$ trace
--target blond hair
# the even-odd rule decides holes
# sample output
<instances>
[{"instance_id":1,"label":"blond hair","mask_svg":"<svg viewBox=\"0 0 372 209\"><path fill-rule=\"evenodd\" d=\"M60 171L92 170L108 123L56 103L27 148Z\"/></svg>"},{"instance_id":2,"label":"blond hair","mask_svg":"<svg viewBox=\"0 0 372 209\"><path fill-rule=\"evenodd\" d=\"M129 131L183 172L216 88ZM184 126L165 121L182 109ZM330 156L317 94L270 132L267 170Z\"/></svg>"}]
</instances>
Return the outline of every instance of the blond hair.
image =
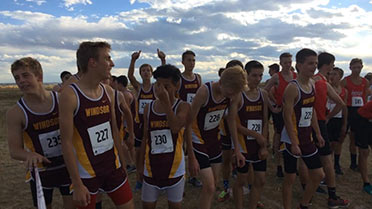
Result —
<instances>
[{"instance_id":1,"label":"blond hair","mask_svg":"<svg viewBox=\"0 0 372 209\"><path fill-rule=\"evenodd\" d=\"M222 86L230 88L235 91L238 92L242 91L243 89L247 87L247 75L245 71L239 66L235 66L227 68L222 72L220 80Z\"/></svg>"},{"instance_id":2,"label":"blond hair","mask_svg":"<svg viewBox=\"0 0 372 209\"><path fill-rule=\"evenodd\" d=\"M43 74L42 67L38 60L35 59L31 57L24 57L22 58L17 60L12 63L11 67L11 71L12 73L15 71L20 69L21 68L28 68L28 70L32 72L35 76L40 76L41 78Z\"/></svg>"}]
</instances>

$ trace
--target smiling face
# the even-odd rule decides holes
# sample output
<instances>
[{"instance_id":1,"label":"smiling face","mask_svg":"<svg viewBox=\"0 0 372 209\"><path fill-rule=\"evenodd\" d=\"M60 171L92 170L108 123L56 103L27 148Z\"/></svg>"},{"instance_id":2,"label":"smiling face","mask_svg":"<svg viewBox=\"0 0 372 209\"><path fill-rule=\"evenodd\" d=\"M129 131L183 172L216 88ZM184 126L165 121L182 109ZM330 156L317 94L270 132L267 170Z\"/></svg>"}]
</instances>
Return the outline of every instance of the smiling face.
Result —
<instances>
[{"instance_id":1,"label":"smiling face","mask_svg":"<svg viewBox=\"0 0 372 209\"><path fill-rule=\"evenodd\" d=\"M13 76L18 87L22 92L26 94L35 92L37 90L38 86L42 85L42 78L41 76L37 76L33 73L32 73L28 67L22 67L17 69L12 72Z\"/></svg>"}]
</instances>

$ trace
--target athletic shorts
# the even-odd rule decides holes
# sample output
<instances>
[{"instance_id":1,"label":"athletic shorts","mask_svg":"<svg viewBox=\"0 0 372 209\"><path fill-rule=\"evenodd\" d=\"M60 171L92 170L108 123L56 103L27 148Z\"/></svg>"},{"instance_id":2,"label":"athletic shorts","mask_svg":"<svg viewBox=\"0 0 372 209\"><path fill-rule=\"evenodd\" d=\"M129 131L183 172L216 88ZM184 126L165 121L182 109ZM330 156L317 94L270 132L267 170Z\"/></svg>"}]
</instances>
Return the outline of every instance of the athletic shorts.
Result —
<instances>
[{"instance_id":1,"label":"athletic shorts","mask_svg":"<svg viewBox=\"0 0 372 209\"><path fill-rule=\"evenodd\" d=\"M209 155L208 152L204 152L197 150L194 146L194 150L195 156L199 164L201 170L202 169L206 168L211 167L211 163L212 164L222 163L222 152L220 148L219 154Z\"/></svg>"},{"instance_id":2,"label":"athletic shorts","mask_svg":"<svg viewBox=\"0 0 372 209\"><path fill-rule=\"evenodd\" d=\"M355 145L362 149L368 149L368 146L372 146L372 122L371 122L367 119L360 116L359 115L358 119L354 122L358 124L358 128L356 129L355 136Z\"/></svg>"},{"instance_id":3,"label":"athletic shorts","mask_svg":"<svg viewBox=\"0 0 372 209\"><path fill-rule=\"evenodd\" d=\"M329 139L328 137L328 133L327 126L324 120L318 120L318 121L320 132L325 142L324 146L322 147L318 147L319 152L320 156L326 156L331 154L332 152L330 145ZM314 130L313 129L312 135L314 142L318 142L316 135Z\"/></svg>"},{"instance_id":4,"label":"athletic shorts","mask_svg":"<svg viewBox=\"0 0 372 209\"><path fill-rule=\"evenodd\" d=\"M46 205L50 205L52 203L53 193L54 188L43 188L43 192L45 200ZM31 192L32 196L33 202L34 207L37 207L37 197L36 184L34 180L31 180L30 183ZM66 185L62 185L58 187L60 192L62 196L65 196L72 195L71 191L70 193L70 184Z\"/></svg>"},{"instance_id":5,"label":"athletic shorts","mask_svg":"<svg viewBox=\"0 0 372 209\"><path fill-rule=\"evenodd\" d=\"M249 168L249 164L251 164L251 162L254 170L255 171L265 172L266 170L267 165L267 161L265 160L261 160L259 161L254 162L250 161L246 161L245 165L242 167L241 168L237 167L236 170L240 173L244 173L242 174L248 173Z\"/></svg>"},{"instance_id":6,"label":"athletic shorts","mask_svg":"<svg viewBox=\"0 0 372 209\"><path fill-rule=\"evenodd\" d=\"M222 146L222 150L230 150L232 149L232 145L231 138L230 136L226 136L220 135L221 144Z\"/></svg>"},{"instance_id":7,"label":"athletic shorts","mask_svg":"<svg viewBox=\"0 0 372 209\"><path fill-rule=\"evenodd\" d=\"M160 188L154 185L149 184L145 181L143 182L141 198L143 202L147 202L152 203L157 201L159 196L161 192L166 192L168 201L170 202L177 203L181 202L183 198L185 179L183 176L179 181L174 184L170 186Z\"/></svg>"},{"instance_id":8,"label":"athletic shorts","mask_svg":"<svg viewBox=\"0 0 372 209\"><path fill-rule=\"evenodd\" d=\"M358 111L359 107L348 107L348 112L347 129L348 131L350 127L351 132L356 132L356 128L358 127L358 123L357 125L356 121L359 117L359 115L357 111Z\"/></svg>"},{"instance_id":9,"label":"athletic shorts","mask_svg":"<svg viewBox=\"0 0 372 209\"><path fill-rule=\"evenodd\" d=\"M328 137L331 143L332 142L338 142L341 135L341 131L343 123L344 118L331 118L327 124Z\"/></svg>"},{"instance_id":10,"label":"athletic shorts","mask_svg":"<svg viewBox=\"0 0 372 209\"><path fill-rule=\"evenodd\" d=\"M126 181L114 190L109 192L107 192L107 194L116 206L124 205L133 199L132 192L128 181L126 179ZM96 202L97 194L91 194L90 197L90 204L89 204L85 207L78 207L78 209L95 209L96 205Z\"/></svg>"},{"instance_id":11,"label":"athletic shorts","mask_svg":"<svg viewBox=\"0 0 372 209\"><path fill-rule=\"evenodd\" d=\"M295 156L291 154L288 150L284 150L283 153L284 164L284 168L286 173L292 174L297 172L297 158L300 158L297 156ZM301 157L305 163L308 169L312 170L313 169L317 169L322 167L321 161L320 160L320 156L318 152L317 152L312 155L304 157L305 156L301 156Z\"/></svg>"},{"instance_id":12,"label":"athletic shorts","mask_svg":"<svg viewBox=\"0 0 372 209\"><path fill-rule=\"evenodd\" d=\"M284 127L284 122L282 114L282 111L278 113L273 113L272 115L273 119L274 127L276 133L281 134L282 131Z\"/></svg>"}]
</instances>

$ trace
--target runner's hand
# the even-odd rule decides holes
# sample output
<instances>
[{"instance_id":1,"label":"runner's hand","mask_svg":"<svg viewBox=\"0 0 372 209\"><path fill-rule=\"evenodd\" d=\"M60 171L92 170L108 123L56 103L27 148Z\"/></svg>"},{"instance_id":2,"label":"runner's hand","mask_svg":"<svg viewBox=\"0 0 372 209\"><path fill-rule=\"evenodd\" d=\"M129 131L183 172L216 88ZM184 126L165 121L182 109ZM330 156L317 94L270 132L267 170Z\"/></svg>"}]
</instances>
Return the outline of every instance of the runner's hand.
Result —
<instances>
[{"instance_id":1,"label":"runner's hand","mask_svg":"<svg viewBox=\"0 0 372 209\"><path fill-rule=\"evenodd\" d=\"M159 50L158 48L157 51L158 57L162 60L163 60L167 57L166 56L164 52Z\"/></svg>"},{"instance_id":2,"label":"runner's hand","mask_svg":"<svg viewBox=\"0 0 372 209\"><path fill-rule=\"evenodd\" d=\"M301 151L298 145L299 144L291 144L291 152L293 155L300 156L302 155Z\"/></svg>"},{"instance_id":3,"label":"runner's hand","mask_svg":"<svg viewBox=\"0 0 372 209\"><path fill-rule=\"evenodd\" d=\"M320 134L318 134L316 135L317 139L317 143L318 147L324 147L325 143L324 139L323 138Z\"/></svg>"},{"instance_id":4,"label":"runner's hand","mask_svg":"<svg viewBox=\"0 0 372 209\"><path fill-rule=\"evenodd\" d=\"M33 168L37 168L38 164L45 163L52 163L47 158L35 152L29 152L26 159L25 164L26 168L32 171Z\"/></svg>"},{"instance_id":5,"label":"runner's hand","mask_svg":"<svg viewBox=\"0 0 372 209\"><path fill-rule=\"evenodd\" d=\"M266 147L261 147L259 150L258 155L260 160L265 160L266 159L268 155L268 151Z\"/></svg>"},{"instance_id":6,"label":"runner's hand","mask_svg":"<svg viewBox=\"0 0 372 209\"><path fill-rule=\"evenodd\" d=\"M156 82L155 87L155 92L157 96L158 99L164 104L170 103L169 102L169 97L168 92L167 92L162 84L158 82Z\"/></svg>"},{"instance_id":7,"label":"runner's hand","mask_svg":"<svg viewBox=\"0 0 372 209\"><path fill-rule=\"evenodd\" d=\"M237 165L237 167L241 168L242 167L245 165L245 161L246 161L245 157L242 155L240 151L237 151L235 154Z\"/></svg>"},{"instance_id":8,"label":"runner's hand","mask_svg":"<svg viewBox=\"0 0 372 209\"><path fill-rule=\"evenodd\" d=\"M131 57L132 57L132 61L133 59L134 61L138 59L140 57L141 51L140 49L138 52L134 52Z\"/></svg>"},{"instance_id":9,"label":"runner's hand","mask_svg":"<svg viewBox=\"0 0 372 209\"><path fill-rule=\"evenodd\" d=\"M196 176L198 175L200 171L200 167L198 162L196 158L194 157L196 156L193 156L189 155L188 160L188 167L190 175L191 176Z\"/></svg>"},{"instance_id":10,"label":"runner's hand","mask_svg":"<svg viewBox=\"0 0 372 209\"><path fill-rule=\"evenodd\" d=\"M75 187L74 185L73 197L73 201L77 204L76 205L80 206L85 207L89 204L90 204L90 194L87 188L83 185Z\"/></svg>"}]
</instances>

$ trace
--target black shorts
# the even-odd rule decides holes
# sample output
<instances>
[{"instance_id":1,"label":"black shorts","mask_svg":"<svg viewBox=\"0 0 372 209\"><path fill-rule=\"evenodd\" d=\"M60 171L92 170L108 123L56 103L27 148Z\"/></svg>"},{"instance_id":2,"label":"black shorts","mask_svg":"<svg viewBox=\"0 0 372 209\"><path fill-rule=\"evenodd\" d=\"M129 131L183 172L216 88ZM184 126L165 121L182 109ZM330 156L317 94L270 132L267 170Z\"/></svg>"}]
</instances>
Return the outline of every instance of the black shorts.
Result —
<instances>
[{"instance_id":1,"label":"black shorts","mask_svg":"<svg viewBox=\"0 0 372 209\"><path fill-rule=\"evenodd\" d=\"M280 113L272 113L273 120L275 132L279 134L281 134L282 131L284 127L284 122L282 114L282 112L278 112Z\"/></svg>"},{"instance_id":2,"label":"black shorts","mask_svg":"<svg viewBox=\"0 0 372 209\"><path fill-rule=\"evenodd\" d=\"M332 152L330 145L328 136L327 125L326 125L324 120L318 120L318 121L320 132L325 142L325 143L323 147L318 147L319 152L320 156L326 156L331 154ZM312 135L314 142L318 142L316 135L314 129Z\"/></svg>"},{"instance_id":3,"label":"black shorts","mask_svg":"<svg viewBox=\"0 0 372 209\"><path fill-rule=\"evenodd\" d=\"M357 129L358 125L355 121L359 118L359 115L357 111L358 111L359 107L348 107L348 112L347 129L348 131L350 127L351 132L356 132L356 127Z\"/></svg>"},{"instance_id":4,"label":"black shorts","mask_svg":"<svg viewBox=\"0 0 372 209\"><path fill-rule=\"evenodd\" d=\"M254 171L256 171L265 172L266 170L267 165L267 161L266 160L262 160L257 162L252 162L246 161L245 165L244 166L240 168L238 167L236 168L237 172L245 174L246 173L248 173L250 163L252 163L252 164Z\"/></svg>"},{"instance_id":5,"label":"black shorts","mask_svg":"<svg viewBox=\"0 0 372 209\"><path fill-rule=\"evenodd\" d=\"M283 153L284 164L284 168L286 173L292 174L297 172L297 158L295 157L286 150L284 150ZM317 169L322 167L322 164L321 164L319 152L314 153L316 154L306 157L301 157L305 163L308 169L312 170L313 169Z\"/></svg>"},{"instance_id":6,"label":"black shorts","mask_svg":"<svg viewBox=\"0 0 372 209\"><path fill-rule=\"evenodd\" d=\"M211 167L211 163L212 164L222 163L222 153L212 158L210 158L207 154L200 152L196 150L194 150L194 153L197 160L199 164L200 169L202 169L206 168Z\"/></svg>"},{"instance_id":7,"label":"black shorts","mask_svg":"<svg viewBox=\"0 0 372 209\"><path fill-rule=\"evenodd\" d=\"M46 188L48 189L43 188L43 191L46 205L50 205L52 203L53 193L53 188ZM37 199L36 184L34 180L31 180L30 183L31 192L32 196L33 202L34 207L37 207ZM70 185L63 185L59 187L58 187L61 194L61 195L65 196L72 195L72 194L70 191Z\"/></svg>"},{"instance_id":8,"label":"black shorts","mask_svg":"<svg viewBox=\"0 0 372 209\"><path fill-rule=\"evenodd\" d=\"M371 123L368 119L361 117L358 113L358 117L355 122L355 123L359 124L358 125L356 129L355 136L355 145L362 149L368 149L368 146L372 146L372 121Z\"/></svg>"},{"instance_id":9,"label":"black shorts","mask_svg":"<svg viewBox=\"0 0 372 209\"><path fill-rule=\"evenodd\" d=\"M327 124L328 137L330 142L338 142L341 135L341 131L343 124L343 118L331 118Z\"/></svg>"},{"instance_id":10,"label":"black shorts","mask_svg":"<svg viewBox=\"0 0 372 209\"><path fill-rule=\"evenodd\" d=\"M230 136L226 136L220 135L221 144L222 150L232 150L232 145L231 138Z\"/></svg>"}]
</instances>

